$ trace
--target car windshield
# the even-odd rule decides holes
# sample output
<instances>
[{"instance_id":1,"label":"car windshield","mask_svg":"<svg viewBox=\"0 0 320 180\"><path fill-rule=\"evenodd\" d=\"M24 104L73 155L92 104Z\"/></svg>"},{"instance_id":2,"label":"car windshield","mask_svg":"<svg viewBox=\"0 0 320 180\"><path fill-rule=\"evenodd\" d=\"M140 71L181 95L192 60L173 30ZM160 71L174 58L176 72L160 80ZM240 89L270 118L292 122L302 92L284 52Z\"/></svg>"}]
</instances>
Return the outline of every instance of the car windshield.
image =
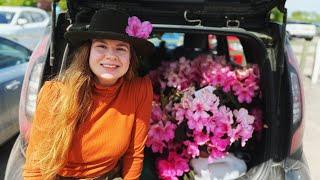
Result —
<instances>
[{"instance_id":1,"label":"car windshield","mask_svg":"<svg viewBox=\"0 0 320 180\"><path fill-rule=\"evenodd\" d=\"M14 14L14 12L0 11L0 24L10 24L13 18Z\"/></svg>"}]
</instances>

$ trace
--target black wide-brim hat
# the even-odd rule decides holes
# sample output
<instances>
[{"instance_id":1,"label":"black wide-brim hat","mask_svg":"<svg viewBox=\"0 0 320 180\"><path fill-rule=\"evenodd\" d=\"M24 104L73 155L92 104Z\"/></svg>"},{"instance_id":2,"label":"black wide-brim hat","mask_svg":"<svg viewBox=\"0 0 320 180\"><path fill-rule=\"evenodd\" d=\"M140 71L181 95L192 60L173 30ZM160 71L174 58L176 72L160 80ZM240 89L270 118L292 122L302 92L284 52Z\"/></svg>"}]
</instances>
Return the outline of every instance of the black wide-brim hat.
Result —
<instances>
[{"instance_id":1,"label":"black wide-brim hat","mask_svg":"<svg viewBox=\"0 0 320 180\"><path fill-rule=\"evenodd\" d=\"M123 12L118 11L110 9L103 9L96 12L92 17L89 25L84 25L80 23L81 28L77 27L77 22L67 30L67 31L64 35L65 38L71 45L78 46L87 41L93 39L105 39L118 40L122 41L127 42L133 47L137 55L145 57L151 55L154 50L154 45L146 39L130 36L126 32L126 28L128 24L129 15Z\"/></svg>"}]
</instances>

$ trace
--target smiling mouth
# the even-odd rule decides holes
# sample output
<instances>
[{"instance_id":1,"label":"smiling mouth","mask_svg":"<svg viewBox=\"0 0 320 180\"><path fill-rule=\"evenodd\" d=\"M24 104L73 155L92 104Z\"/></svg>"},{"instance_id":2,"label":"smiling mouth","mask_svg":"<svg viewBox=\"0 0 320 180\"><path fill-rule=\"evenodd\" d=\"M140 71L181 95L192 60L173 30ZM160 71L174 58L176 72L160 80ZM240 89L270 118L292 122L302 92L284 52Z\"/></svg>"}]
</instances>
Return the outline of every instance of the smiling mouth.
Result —
<instances>
[{"instance_id":1,"label":"smiling mouth","mask_svg":"<svg viewBox=\"0 0 320 180\"><path fill-rule=\"evenodd\" d=\"M120 66L115 64L111 64L101 63L100 65L105 68L109 68L114 69L120 67Z\"/></svg>"}]
</instances>

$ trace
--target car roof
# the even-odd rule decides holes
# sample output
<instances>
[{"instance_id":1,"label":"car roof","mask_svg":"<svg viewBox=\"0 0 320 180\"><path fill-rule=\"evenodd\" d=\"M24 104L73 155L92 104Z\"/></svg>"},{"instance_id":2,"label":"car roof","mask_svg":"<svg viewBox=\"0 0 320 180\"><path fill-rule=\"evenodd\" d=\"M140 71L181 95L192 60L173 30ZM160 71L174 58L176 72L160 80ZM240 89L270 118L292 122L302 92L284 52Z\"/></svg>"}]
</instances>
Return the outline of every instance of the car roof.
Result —
<instances>
[{"instance_id":1,"label":"car roof","mask_svg":"<svg viewBox=\"0 0 320 180\"><path fill-rule=\"evenodd\" d=\"M16 6L0 6L0 11L14 12L29 11L34 11L43 13L47 13L43 10L38 8L32 7Z\"/></svg>"}]
</instances>

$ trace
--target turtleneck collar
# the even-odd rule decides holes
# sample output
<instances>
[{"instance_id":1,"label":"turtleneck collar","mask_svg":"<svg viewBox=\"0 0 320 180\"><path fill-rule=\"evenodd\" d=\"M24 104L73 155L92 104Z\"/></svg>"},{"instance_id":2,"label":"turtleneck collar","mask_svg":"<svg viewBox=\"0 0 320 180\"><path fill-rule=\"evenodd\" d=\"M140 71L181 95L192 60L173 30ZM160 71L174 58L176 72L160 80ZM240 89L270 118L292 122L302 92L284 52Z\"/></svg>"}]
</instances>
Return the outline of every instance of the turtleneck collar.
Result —
<instances>
[{"instance_id":1,"label":"turtleneck collar","mask_svg":"<svg viewBox=\"0 0 320 180\"><path fill-rule=\"evenodd\" d=\"M94 95L106 97L104 96L111 96L116 94L123 83L124 82L124 78L122 77L118 79L113 85L109 86L103 86L99 83L98 82L94 82Z\"/></svg>"}]
</instances>

